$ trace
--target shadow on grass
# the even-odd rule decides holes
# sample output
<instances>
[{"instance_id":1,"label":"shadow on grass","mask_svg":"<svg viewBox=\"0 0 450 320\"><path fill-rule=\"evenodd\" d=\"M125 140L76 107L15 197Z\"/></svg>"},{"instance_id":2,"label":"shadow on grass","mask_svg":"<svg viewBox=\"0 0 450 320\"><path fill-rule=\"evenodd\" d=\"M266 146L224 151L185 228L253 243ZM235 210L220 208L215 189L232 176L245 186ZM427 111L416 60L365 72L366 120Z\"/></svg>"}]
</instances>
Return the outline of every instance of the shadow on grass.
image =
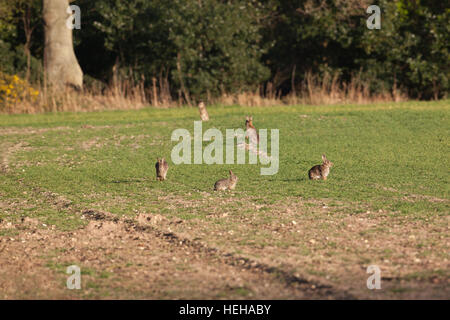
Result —
<instances>
[{"instance_id":1,"label":"shadow on grass","mask_svg":"<svg viewBox=\"0 0 450 320\"><path fill-rule=\"evenodd\" d=\"M124 183L142 183L147 181L150 179L139 178L136 178L132 179L118 179L110 181L107 182L112 183L117 183L115 184Z\"/></svg>"},{"instance_id":2,"label":"shadow on grass","mask_svg":"<svg viewBox=\"0 0 450 320\"><path fill-rule=\"evenodd\" d=\"M289 178L287 179L283 179L279 181L286 182L302 182L307 180L308 179L300 178Z\"/></svg>"}]
</instances>

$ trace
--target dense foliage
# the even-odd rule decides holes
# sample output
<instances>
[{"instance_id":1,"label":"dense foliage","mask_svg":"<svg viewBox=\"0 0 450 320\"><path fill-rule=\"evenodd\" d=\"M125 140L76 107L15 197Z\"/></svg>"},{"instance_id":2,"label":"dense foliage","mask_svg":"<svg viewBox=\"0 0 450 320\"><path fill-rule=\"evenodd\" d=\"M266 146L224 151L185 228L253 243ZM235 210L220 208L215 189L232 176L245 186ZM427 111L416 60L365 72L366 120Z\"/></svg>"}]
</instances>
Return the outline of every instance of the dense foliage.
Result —
<instances>
[{"instance_id":1,"label":"dense foliage","mask_svg":"<svg viewBox=\"0 0 450 320\"><path fill-rule=\"evenodd\" d=\"M101 0L96 1L80 0L71 3L81 7L81 30L74 30L75 51L87 79L96 79L108 84L115 75L151 84L153 77L167 84L172 95L197 100L207 96L263 88L268 82L285 95L303 80L307 71L320 77L338 74L343 83L356 76L370 85L372 92L401 88L414 98L428 99L444 97L449 89L449 32L450 10L444 2L420 0L382 0L369 3L363 0L175 0L171 1L157 0ZM41 79L43 50L43 32L40 1L0 0L0 71L35 81ZM365 26L369 15L365 10L370 3L381 7L381 29L370 30Z\"/></svg>"}]
</instances>

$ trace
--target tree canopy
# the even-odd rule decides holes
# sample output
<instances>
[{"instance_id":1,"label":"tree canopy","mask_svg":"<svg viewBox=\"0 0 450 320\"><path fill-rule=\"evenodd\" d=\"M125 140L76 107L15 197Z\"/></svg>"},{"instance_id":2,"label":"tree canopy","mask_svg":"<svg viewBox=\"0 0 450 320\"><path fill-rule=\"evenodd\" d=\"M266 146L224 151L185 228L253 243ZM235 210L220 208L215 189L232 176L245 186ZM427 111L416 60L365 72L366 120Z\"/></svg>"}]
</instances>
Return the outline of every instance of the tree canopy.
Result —
<instances>
[{"instance_id":1,"label":"tree canopy","mask_svg":"<svg viewBox=\"0 0 450 320\"><path fill-rule=\"evenodd\" d=\"M79 0L72 3L81 7L81 30L74 30L75 53L84 72L87 76L108 84L116 72L122 77L145 81L149 86L153 78L165 80L172 96L184 95L185 99L203 100L206 96L257 89L270 83L283 94L291 93L293 84L302 82L307 71L321 77L338 74L342 81L348 81L356 75L363 81L368 81L373 92L388 90L394 86L404 89L411 97L421 99L440 98L448 93L449 63L450 59L448 43L450 10L443 2L420 0L382 0L372 3L362 0L186 0L126 0ZM26 43L31 54L31 80L40 78L35 73L43 71L37 67L43 58L43 37L40 1L0 0L0 72L25 75L27 71ZM381 7L381 29L368 29L366 8L373 3ZM27 9L34 29L30 43L27 44L27 24L22 20Z\"/></svg>"}]
</instances>

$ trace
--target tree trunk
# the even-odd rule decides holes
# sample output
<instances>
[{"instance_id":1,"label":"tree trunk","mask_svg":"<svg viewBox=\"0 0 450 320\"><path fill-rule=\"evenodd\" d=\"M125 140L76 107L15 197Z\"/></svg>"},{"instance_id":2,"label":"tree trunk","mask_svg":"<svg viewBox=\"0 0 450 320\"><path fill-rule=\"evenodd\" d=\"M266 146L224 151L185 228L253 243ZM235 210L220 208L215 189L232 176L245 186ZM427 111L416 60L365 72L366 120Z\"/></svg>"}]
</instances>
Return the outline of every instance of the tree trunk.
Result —
<instances>
[{"instance_id":1,"label":"tree trunk","mask_svg":"<svg viewBox=\"0 0 450 320\"><path fill-rule=\"evenodd\" d=\"M45 36L44 65L45 75L49 84L57 87L70 86L77 89L81 89L83 84L83 74L75 55L73 47L72 29L67 26L66 22L70 15L66 10L69 6L69 0L43 0L43 16L45 27Z\"/></svg>"}]
</instances>

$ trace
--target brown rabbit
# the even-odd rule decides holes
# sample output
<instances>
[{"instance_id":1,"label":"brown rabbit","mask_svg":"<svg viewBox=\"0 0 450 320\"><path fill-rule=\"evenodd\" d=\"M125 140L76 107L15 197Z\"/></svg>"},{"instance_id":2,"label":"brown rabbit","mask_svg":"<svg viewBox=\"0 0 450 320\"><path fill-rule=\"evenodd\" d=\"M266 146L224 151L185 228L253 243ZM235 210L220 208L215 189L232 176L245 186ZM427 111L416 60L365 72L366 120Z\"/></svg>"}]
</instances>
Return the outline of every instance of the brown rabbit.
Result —
<instances>
[{"instance_id":1,"label":"brown rabbit","mask_svg":"<svg viewBox=\"0 0 450 320\"><path fill-rule=\"evenodd\" d=\"M209 116L207 111L206 108L205 103L202 101L201 100L198 106L200 114L200 116L202 121L207 121L209 120Z\"/></svg>"},{"instance_id":2,"label":"brown rabbit","mask_svg":"<svg viewBox=\"0 0 450 320\"><path fill-rule=\"evenodd\" d=\"M251 139L255 139L256 136L256 141L252 140L253 141L259 143L259 135L256 129L253 124L253 117L251 116L246 116L246 123L245 121L246 129L246 137L249 137L249 141Z\"/></svg>"},{"instance_id":3,"label":"brown rabbit","mask_svg":"<svg viewBox=\"0 0 450 320\"><path fill-rule=\"evenodd\" d=\"M161 159L157 158L157 163L155 164L157 180L162 181L166 179L167 171L168 173L169 166L164 157Z\"/></svg>"},{"instance_id":4,"label":"brown rabbit","mask_svg":"<svg viewBox=\"0 0 450 320\"><path fill-rule=\"evenodd\" d=\"M238 177L234 175L232 171L230 169L229 174L230 172L230 178L224 179L219 180L215 183L214 188L215 191L232 190L234 190L238 180Z\"/></svg>"},{"instance_id":5,"label":"brown rabbit","mask_svg":"<svg viewBox=\"0 0 450 320\"><path fill-rule=\"evenodd\" d=\"M320 179L325 180L326 180L328 175L329 175L330 169L333 165L333 163L328 160L325 155L324 153L322 156L323 163L321 165L317 165L311 168L308 173L309 177L309 179L316 180Z\"/></svg>"}]
</instances>

